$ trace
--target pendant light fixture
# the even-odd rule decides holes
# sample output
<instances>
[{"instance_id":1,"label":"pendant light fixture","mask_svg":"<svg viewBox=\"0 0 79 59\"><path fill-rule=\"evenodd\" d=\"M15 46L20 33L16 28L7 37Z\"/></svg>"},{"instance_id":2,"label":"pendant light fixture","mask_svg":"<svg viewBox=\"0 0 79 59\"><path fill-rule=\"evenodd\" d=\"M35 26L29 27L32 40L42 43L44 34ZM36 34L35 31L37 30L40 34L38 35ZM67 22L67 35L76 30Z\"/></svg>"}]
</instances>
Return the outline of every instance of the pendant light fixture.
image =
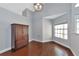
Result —
<instances>
[{"instance_id":1,"label":"pendant light fixture","mask_svg":"<svg viewBox=\"0 0 79 59\"><path fill-rule=\"evenodd\" d=\"M33 5L34 11L41 11L43 8L43 4L41 3L34 3Z\"/></svg>"}]
</instances>

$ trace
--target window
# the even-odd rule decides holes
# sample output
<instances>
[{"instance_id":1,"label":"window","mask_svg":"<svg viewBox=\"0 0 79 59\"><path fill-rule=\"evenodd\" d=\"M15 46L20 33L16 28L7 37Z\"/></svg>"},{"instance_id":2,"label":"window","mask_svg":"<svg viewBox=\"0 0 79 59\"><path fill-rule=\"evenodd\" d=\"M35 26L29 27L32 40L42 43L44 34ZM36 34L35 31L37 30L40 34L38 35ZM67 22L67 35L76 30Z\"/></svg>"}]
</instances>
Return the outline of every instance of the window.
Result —
<instances>
[{"instance_id":1,"label":"window","mask_svg":"<svg viewBox=\"0 0 79 59\"><path fill-rule=\"evenodd\" d=\"M76 33L78 33L79 35L79 15L77 15L76 20Z\"/></svg>"},{"instance_id":2,"label":"window","mask_svg":"<svg viewBox=\"0 0 79 59\"><path fill-rule=\"evenodd\" d=\"M68 39L68 25L66 24L61 24L59 25L55 25L55 37L66 39Z\"/></svg>"}]
</instances>

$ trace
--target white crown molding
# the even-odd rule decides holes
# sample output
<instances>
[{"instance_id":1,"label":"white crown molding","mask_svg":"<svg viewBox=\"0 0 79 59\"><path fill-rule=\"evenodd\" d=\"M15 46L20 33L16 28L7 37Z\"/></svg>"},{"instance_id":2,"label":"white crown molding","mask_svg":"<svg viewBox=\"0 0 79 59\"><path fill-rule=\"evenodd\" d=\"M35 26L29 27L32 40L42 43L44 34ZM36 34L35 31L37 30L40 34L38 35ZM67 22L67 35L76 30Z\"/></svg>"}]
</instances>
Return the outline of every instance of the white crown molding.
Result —
<instances>
[{"instance_id":1,"label":"white crown molding","mask_svg":"<svg viewBox=\"0 0 79 59\"><path fill-rule=\"evenodd\" d=\"M64 15L68 13L66 12L62 12L64 13L60 13L48 16L43 17L43 19L54 19Z\"/></svg>"}]
</instances>

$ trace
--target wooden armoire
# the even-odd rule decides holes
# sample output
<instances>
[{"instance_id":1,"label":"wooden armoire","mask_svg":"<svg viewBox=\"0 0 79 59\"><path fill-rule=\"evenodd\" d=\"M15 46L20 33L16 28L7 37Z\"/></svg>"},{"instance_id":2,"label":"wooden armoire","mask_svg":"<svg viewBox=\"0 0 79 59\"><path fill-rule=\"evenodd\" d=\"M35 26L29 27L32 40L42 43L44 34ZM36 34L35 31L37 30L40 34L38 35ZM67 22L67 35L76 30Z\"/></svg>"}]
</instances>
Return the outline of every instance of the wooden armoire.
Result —
<instances>
[{"instance_id":1,"label":"wooden armoire","mask_svg":"<svg viewBox=\"0 0 79 59\"><path fill-rule=\"evenodd\" d=\"M11 36L12 40L11 41L12 51L16 51L16 50L25 46L28 44L29 37L28 30L29 26L28 25L18 24L11 24Z\"/></svg>"}]
</instances>

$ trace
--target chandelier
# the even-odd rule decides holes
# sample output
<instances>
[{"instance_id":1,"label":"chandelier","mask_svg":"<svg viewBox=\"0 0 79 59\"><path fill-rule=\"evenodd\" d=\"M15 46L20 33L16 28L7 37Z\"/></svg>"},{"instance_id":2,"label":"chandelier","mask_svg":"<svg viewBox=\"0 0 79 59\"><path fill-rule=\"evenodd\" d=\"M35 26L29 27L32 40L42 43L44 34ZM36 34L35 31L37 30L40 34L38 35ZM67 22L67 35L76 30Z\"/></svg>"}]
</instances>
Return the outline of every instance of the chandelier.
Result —
<instances>
[{"instance_id":1,"label":"chandelier","mask_svg":"<svg viewBox=\"0 0 79 59\"><path fill-rule=\"evenodd\" d=\"M34 3L33 5L34 11L41 11L43 8L43 4L41 3Z\"/></svg>"}]
</instances>

